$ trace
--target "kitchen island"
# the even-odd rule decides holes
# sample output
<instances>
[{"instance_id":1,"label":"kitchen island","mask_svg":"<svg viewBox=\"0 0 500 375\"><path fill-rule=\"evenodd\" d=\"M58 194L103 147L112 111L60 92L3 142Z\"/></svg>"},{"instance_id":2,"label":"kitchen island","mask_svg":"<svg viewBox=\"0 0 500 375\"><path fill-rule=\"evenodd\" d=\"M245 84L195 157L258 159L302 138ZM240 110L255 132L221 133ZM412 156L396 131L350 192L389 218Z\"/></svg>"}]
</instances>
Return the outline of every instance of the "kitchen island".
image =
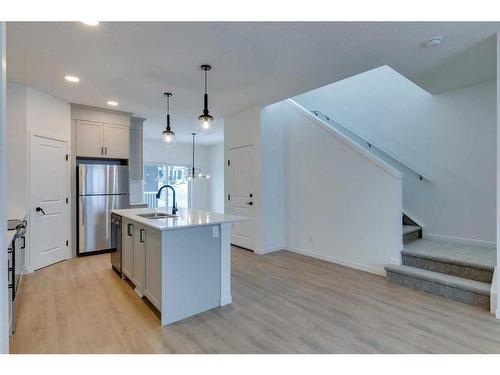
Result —
<instances>
[{"instance_id":1,"label":"kitchen island","mask_svg":"<svg viewBox=\"0 0 500 375\"><path fill-rule=\"evenodd\" d=\"M233 222L247 220L246 218L194 209L179 209L174 218L166 209L135 208L111 210L111 213L121 217L121 272L123 278L127 278L134 284L136 293L141 297L147 298L161 313L161 326L166 325L213 308L232 303L230 280L231 276L231 256L230 249L231 227Z\"/></svg>"}]
</instances>

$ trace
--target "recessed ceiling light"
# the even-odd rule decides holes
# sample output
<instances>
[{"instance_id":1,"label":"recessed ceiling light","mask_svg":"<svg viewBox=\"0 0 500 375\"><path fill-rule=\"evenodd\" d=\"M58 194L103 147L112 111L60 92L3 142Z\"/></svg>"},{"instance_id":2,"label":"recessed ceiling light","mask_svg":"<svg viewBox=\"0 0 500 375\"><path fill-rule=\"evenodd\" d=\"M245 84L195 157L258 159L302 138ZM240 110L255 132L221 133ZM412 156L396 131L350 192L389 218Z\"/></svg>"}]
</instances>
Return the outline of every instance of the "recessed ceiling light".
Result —
<instances>
[{"instance_id":1,"label":"recessed ceiling light","mask_svg":"<svg viewBox=\"0 0 500 375\"><path fill-rule=\"evenodd\" d=\"M107 104L111 106L118 106L119 103L115 101L108 101Z\"/></svg>"},{"instance_id":2,"label":"recessed ceiling light","mask_svg":"<svg viewBox=\"0 0 500 375\"><path fill-rule=\"evenodd\" d=\"M438 37L434 37L425 41L424 44L427 47L434 47L440 44L441 44L444 39L444 37L442 36L436 36Z\"/></svg>"},{"instance_id":3,"label":"recessed ceiling light","mask_svg":"<svg viewBox=\"0 0 500 375\"><path fill-rule=\"evenodd\" d=\"M70 75L67 75L64 77L67 81L72 82L78 82L81 80L78 77Z\"/></svg>"},{"instance_id":4,"label":"recessed ceiling light","mask_svg":"<svg viewBox=\"0 0 500 375\"><path fill-rule=\"evenodd\" d=\"M91 26L95 26L99 25L99 21L80 21L86 25Z\"/></svg>"}]
</instances>

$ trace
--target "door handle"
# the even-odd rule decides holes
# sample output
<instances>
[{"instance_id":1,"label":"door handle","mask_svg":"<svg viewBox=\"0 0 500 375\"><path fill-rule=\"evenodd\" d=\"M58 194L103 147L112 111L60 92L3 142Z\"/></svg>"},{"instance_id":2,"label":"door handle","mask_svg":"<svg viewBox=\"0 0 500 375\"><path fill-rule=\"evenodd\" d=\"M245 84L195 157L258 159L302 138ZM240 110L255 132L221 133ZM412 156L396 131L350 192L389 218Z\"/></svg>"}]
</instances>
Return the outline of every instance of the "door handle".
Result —
<instances>
[{"instance_id":1,"label":"door handle","mask_svg":"<svg viewBox=\"0 0 500 375\"><path fill-rule=\"evenodd\" d=\"M26 245L26 243L25 236L23 236L21 237L22 241L21 249L25 249Z\"/></svg>"},{"instance_id":2,"label":"door handle","mask_svg":"<svg viewBox=\"0 0 500 375\"><path fill-rule=\"evenodd\" d=\"M36 207L35 211L37 212L41 212L43 215L47 215L46 214L42 208L40 207Z\"/></svg>"},{"instance_id":3,"label":"door handle","mask_svg":"<svg viewBox=\"0 0 500 375\"><path fill-rule=\"evenodd\" d=\"M140 229L140 242L143 243L145 242L144 237L144 235L145 229Z\"/></svg>"},{"instance_id":4,"label":"door handle","mask_svg":"<svg viewBox=\"0 0 500 375\"><path fill-rule=\"evenodd\" d=\"M132 236L133 235L131 229L132 227L133 229L133 224L130 224L130 222L127 226L127 232L128 236Z\"/></svg>"},{"instance_id":5,"label":"door handle","mask_svg":"<svg viewBox=\"0 0 500 375\"><path fill-rule=\"evenodd\" d=\"M253 205L253 202L251 201L246 203L248 205Z\"/></svg>"}]
</instances>

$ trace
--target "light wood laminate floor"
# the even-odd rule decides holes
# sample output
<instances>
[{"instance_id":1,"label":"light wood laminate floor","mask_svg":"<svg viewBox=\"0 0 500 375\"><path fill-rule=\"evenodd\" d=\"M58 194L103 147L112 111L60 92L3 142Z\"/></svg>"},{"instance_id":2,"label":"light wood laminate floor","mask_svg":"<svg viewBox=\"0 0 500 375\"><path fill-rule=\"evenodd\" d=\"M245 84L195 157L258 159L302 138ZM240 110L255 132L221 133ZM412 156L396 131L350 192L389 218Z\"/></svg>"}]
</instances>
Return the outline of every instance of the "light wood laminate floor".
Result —
<instances>
[{"instance_id":1,"label":"light wood laminate floor","mask_svg":"<svg viewBox=\"0 0 500 375\"><path fill-rule=\"evenodd\" d=\"M134 293L133 288L110 269L109 254L72 259L25 276L20 297L20 311L16 333L11 339L11 352L16 353L470 353L475 352L500 353L500 322L484 310L392 284L381 277L285 251L264 255L258 255L233 247L232 254L232 286L233 304L206 312L162 328L158 318L149 306Z\"/></svg>"}]
</instances>

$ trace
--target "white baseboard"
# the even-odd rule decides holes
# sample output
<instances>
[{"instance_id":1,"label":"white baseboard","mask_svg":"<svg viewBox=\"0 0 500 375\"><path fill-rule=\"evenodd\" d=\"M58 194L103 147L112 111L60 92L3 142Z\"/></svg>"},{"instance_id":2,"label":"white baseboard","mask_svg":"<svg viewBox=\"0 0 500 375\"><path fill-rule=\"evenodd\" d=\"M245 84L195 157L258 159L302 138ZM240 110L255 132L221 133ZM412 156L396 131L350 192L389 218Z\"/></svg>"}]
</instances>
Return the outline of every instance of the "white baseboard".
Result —
<instances>
[{"instance_id":1,"label":"white baseboard","mask_svg":"<svg viewBox=\"0 0 500 375\"><path fill-rule=\"evenodd\" d=\"M496 314L498 318L498 313L500 310L500 309L497 309L497 297L496 293L492 293L491 295L490 293L490 312L493 314L497 313Z\"/></svg>"},{"instance_id":2,"label":"white baseboard","mask_svg":"<svg viewBox=\"0 0 500 375\"><path fill-rule=\"evenodd\" d=\"M221 297L220 304L220 306L224 306L232 303L232 296L230 295L228 296Z\"/></svg>"},{"instance_id":3,"label":"white baseboard","mask_svg":"<svg viewBox=\"0 0 500 375\"><path fill-rule=\"evenodd\" d=\"M471 245L484 246L482 247L496 248L496 244L495 242L480 240L466 238L462 238L449 236L425 233L424 231L423 235L424 239L439 240L446 241L459 244Z\"/></svg>"},{"instance_id":4,"label":"white baseboard","mask_svg":"<svg viewBox=\"0 0 500 375\"><path fill-rule=\"evenodd\" d=\"M270 253L283 250L286 250L287 248L283 246L279 246L281 247L270 248L268 249L264 249L253 251L257 254L261 255Z\"/></svg>"},{"instance_id":5,"label":"white baseboard","mask_svg":"<svg viewBox=\"0 0 500 375\"><path fill-rule=\"evenodd\" d=\"M498 267L495 267L494 273L493 274L493 278L490 291L490 311L492 314L496 314L497 318L498 318L498 311L499 306L497 304L497 295L498 291L497 278Z\"/></svg>"},{"instance_id":6,"label":"white baseboard","mask_svg":"<svg viewBox=\"0 0 500 375\"><path fill-rule=\"evenodd\" d=\"M291 247L287 247L286 250L297 253L303 255L312 257L351 268L363 271L382 276L386 277L386 270L353 262L348 261L341 259L325 255L315 253L296 248Z\"/></svg>"}]
</instances>

